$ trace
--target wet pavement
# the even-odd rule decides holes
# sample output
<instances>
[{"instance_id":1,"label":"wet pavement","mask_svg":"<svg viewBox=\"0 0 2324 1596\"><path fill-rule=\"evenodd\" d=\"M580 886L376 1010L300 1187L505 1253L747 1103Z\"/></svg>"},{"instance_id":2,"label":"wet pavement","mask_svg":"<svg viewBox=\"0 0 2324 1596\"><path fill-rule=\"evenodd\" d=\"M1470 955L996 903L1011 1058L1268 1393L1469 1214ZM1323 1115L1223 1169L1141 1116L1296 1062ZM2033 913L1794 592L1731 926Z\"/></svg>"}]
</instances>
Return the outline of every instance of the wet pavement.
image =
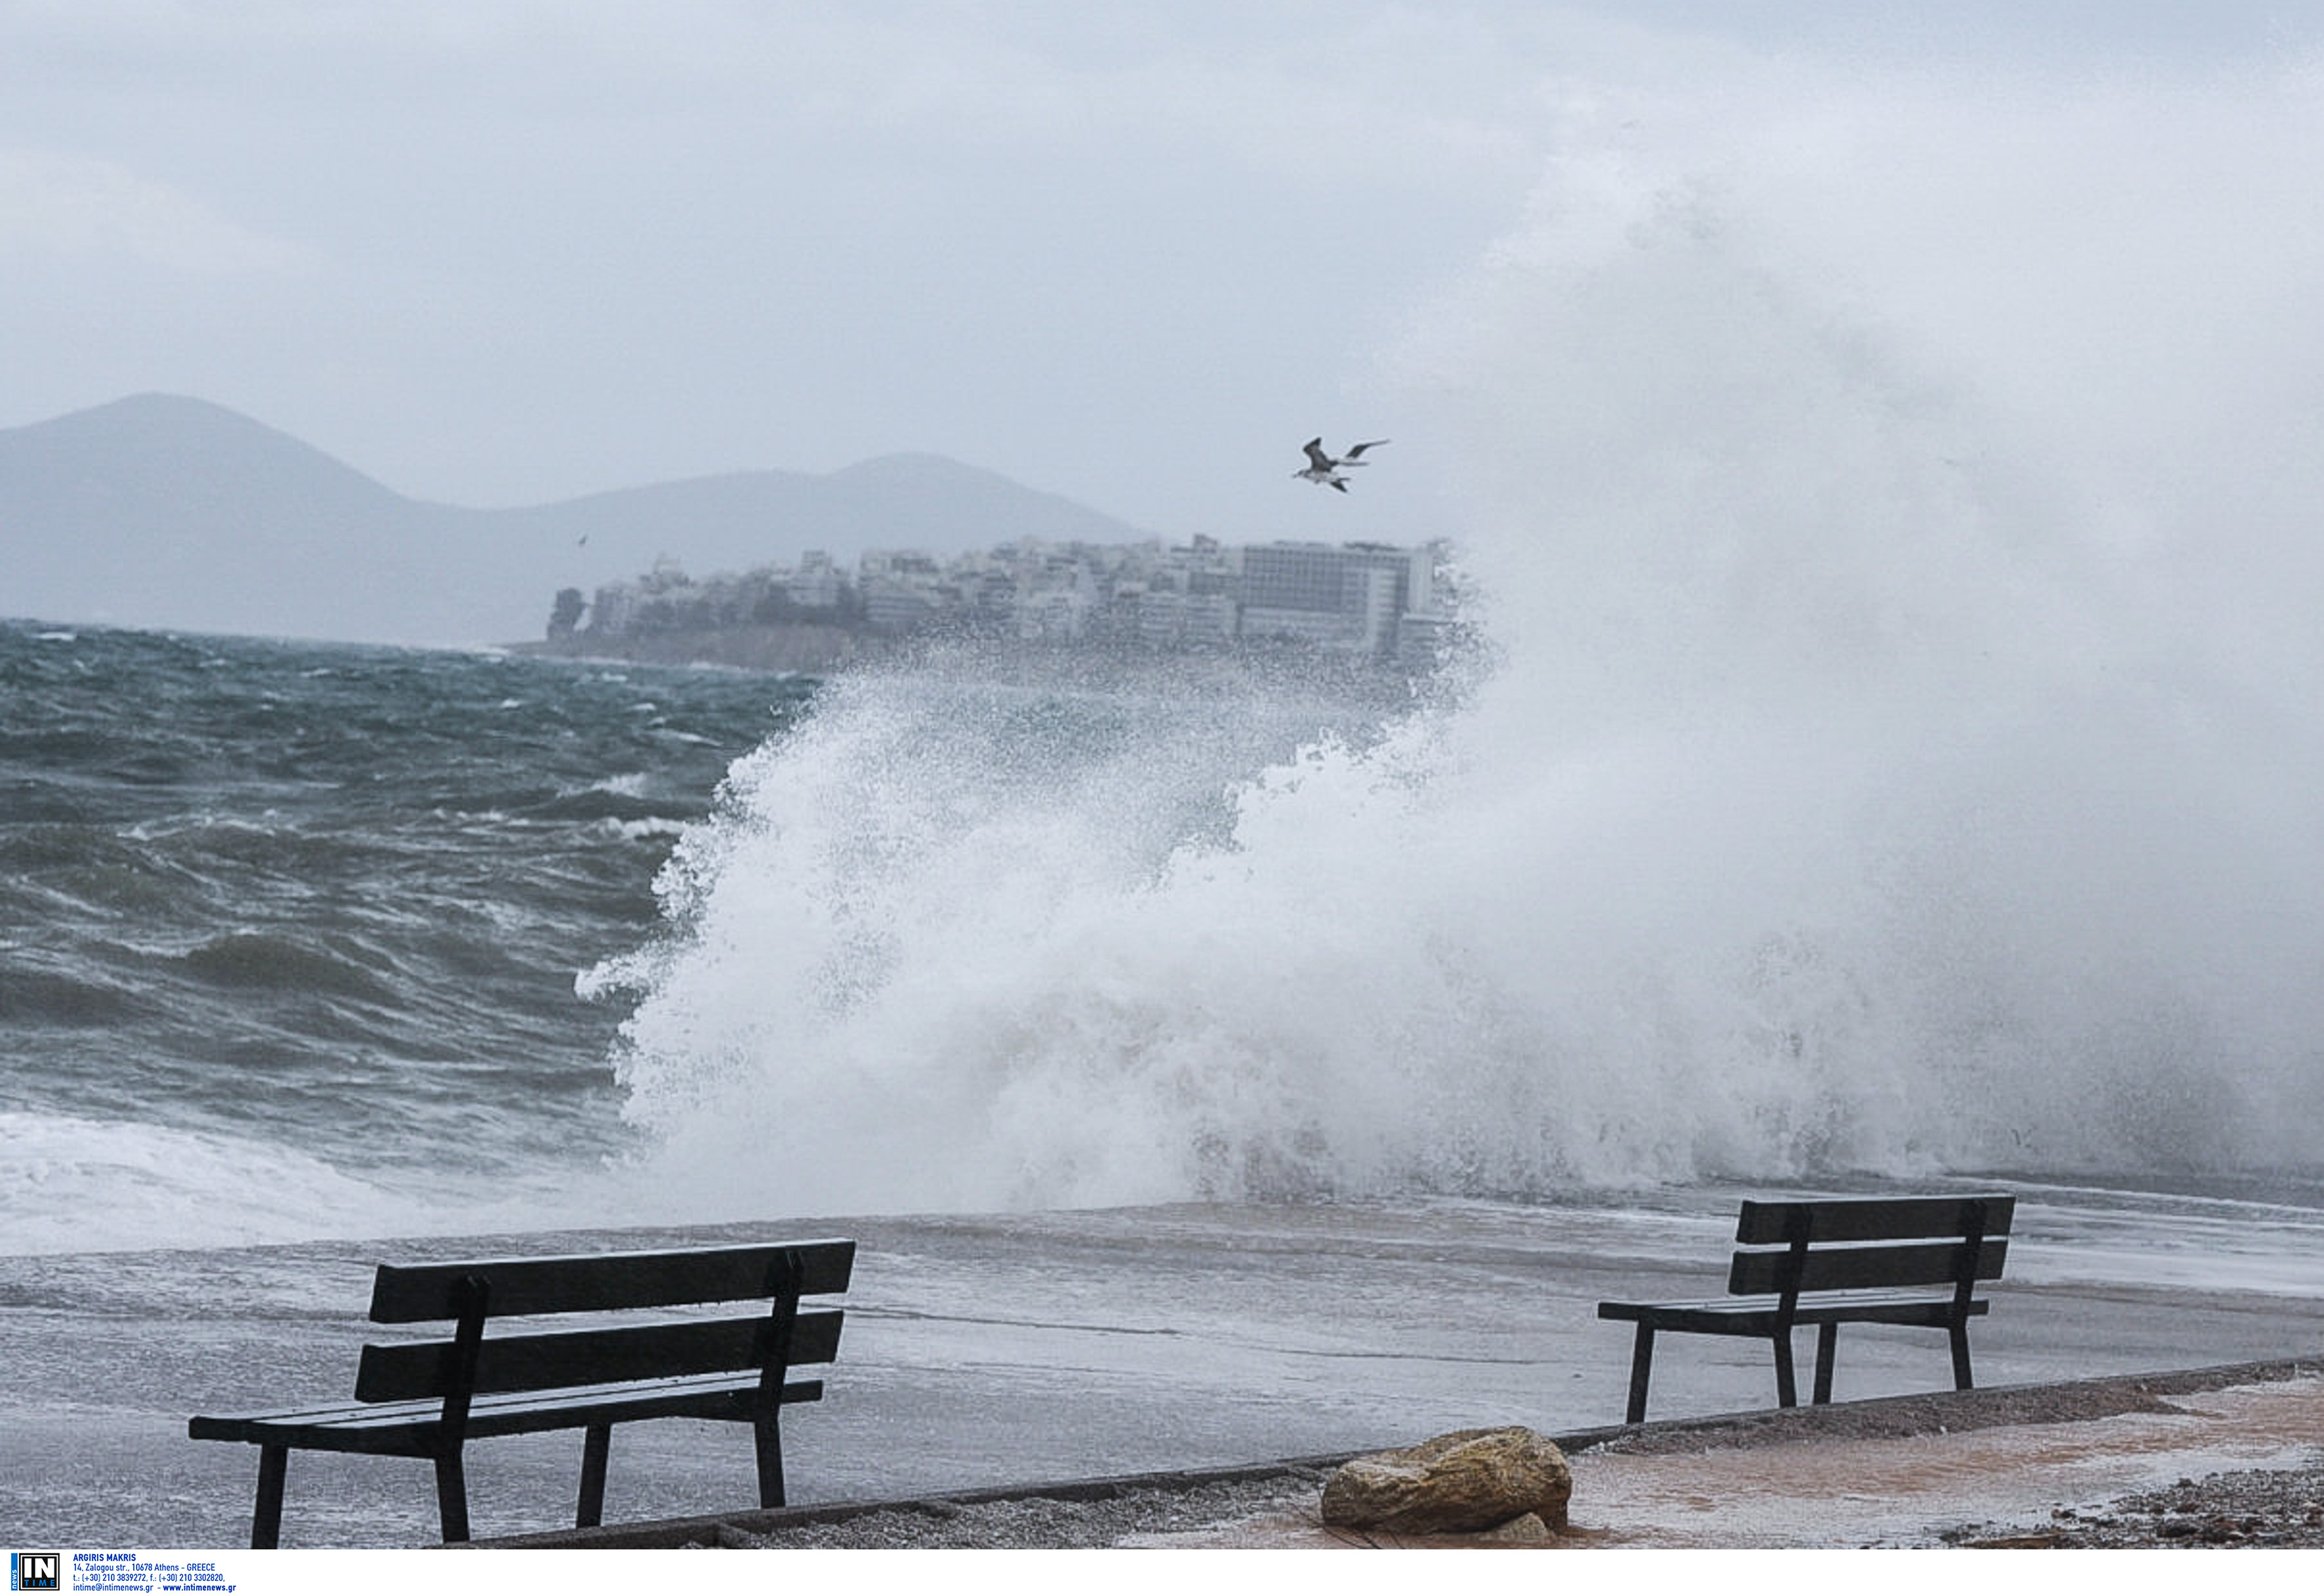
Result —
<instances>
[{"instance_id":1,"label":"wet pavement","mask_svg":"<svg viewBox=\"0 0 2324 1596\"><path fill-rule=\"evenodd\" d=\"M0 1506L18 1536L70 1545L234 1546L246 1537L255 1449L186 1439L185 1418L345 1396L361 1342L384 1334L361 1318L376 1261L846 1233L862 1244L846 1332L825 1402L785 1418L794 1503L933 1497L1021 1482L1210 1469L1394 1447L1452 1429L1517 1424L1563 1435L1619 1420L1628 1358L1628 1327L1596 1319L1597 1301L1715 1292L1733 1229L1733 1193L1701 1190L1636 1204L1396 1203L1261 1206L1205 1204L1034 1214L809 1220L744 1226L0 1259ZM2023 1195L2009 1271L1972 1336L1980 1386L2008 1388L2324 1352L2324 1214L2253 1204L2186 1203L2140 1209ZM290 1546L417 1546L436 1538L431 1487L424 1462L301 1454L291 1465L283 1535ZM720 1427L674 1422L625 1426L613 1443L606 1517L632 1523L748 1506L755 1498L746 1439ZM503 1536L569 1523L578 1437L552 1435L478 1444L469 1463L476 1533ZM1650 1416L1657 1420L1767 1408L1774 1396L1764 1347L1687 1336L1658 1358ZM1844 1404L1949 1384L1941 1335L1870 1329L1842 1335L1836 1394ZM1625 1533L1696 1534L1707 1524L1678 1463L1637 1458L1620 1465L1637 1503ZM1759 1523L1840 1513L1844 1544L1907 1532L1819 1483L1798 1508L1768 1484ZM1904 1469L1919 1453L1902 1446L1847 1470ZM1776 1452L1784 1471L1808 1476L1812 1458ZM1714 1533L1758 1535L1748 1514Z\"/></svg>"}]
</instances>

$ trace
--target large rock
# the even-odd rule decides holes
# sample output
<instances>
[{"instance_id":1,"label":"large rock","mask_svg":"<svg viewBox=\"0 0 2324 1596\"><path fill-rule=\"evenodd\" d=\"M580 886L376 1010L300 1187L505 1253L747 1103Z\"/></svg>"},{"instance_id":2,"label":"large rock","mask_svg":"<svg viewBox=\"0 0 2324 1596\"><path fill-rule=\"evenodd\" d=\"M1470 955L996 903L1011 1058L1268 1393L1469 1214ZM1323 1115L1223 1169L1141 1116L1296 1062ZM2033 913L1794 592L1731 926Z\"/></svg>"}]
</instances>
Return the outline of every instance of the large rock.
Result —
<instances>
[{"instance_id":1,"label":"large rock","mask_svg":"<svg viewBox=\"0 0 2324 1596\"><path fill-rule=\"evenodd\" d=\"M1565 1459L1554 1444L1527 1427L1508 1427L1453 1432L1406 1448L1354 1459L1334 1472L1323 1491L1322 1516L1326 1525L1415 1534L1469 1533L1492 1528L1531 1513L1553 1529L1565 1527L1572 1479Z\"/></svg>"}]
</instances>

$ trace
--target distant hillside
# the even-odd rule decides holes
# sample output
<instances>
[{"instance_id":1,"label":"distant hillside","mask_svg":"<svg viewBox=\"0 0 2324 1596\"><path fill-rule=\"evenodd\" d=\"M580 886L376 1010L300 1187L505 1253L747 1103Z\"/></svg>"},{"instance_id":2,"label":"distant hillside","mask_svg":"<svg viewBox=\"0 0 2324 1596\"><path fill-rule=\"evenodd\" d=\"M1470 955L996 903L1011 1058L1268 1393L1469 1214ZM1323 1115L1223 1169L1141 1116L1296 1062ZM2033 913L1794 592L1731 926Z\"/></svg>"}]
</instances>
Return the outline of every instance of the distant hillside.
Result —
<instances>
[{"instance_id":1,"label":"distant hillside","mask_svg":"<svg viewBox=\"0 0 2324 1596\"><path fill-rule=\"evenodd\" d=\"M810 548L849 560L867 548L973 549L1021 537L1126 543L1150 535L1093 511L950 460L926 455L885 456L824 476L762 470L641 486L537 507L482 512L410 500L299 440L225 408L190 398L145 394L0 434L0 615L51 621L379 642L464 645L512 642L540 637L554 591L632 578L666 554L699 574L791 561Z\"/></svg>"}]
</instances>

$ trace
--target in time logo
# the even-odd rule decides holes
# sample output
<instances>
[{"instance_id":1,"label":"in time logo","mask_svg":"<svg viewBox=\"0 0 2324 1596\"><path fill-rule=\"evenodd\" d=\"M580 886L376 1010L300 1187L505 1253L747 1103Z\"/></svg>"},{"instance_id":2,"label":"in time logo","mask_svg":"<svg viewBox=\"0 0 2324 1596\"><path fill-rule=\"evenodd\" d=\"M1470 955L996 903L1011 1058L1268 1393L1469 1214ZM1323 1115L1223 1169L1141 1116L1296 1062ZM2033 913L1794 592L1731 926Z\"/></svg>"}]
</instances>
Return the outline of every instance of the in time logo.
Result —
<instances>
[{"instance_id":1,"label":"in time logo","mask_svg":"<svg viewBox=\"0 0 2324 1596\"><path fill-rule=\"evenodd\" d=\"M11 1591L61 1591L61 1554L55 1552L17 1552L11 1554Z\"/></svg>"}]
</instances>

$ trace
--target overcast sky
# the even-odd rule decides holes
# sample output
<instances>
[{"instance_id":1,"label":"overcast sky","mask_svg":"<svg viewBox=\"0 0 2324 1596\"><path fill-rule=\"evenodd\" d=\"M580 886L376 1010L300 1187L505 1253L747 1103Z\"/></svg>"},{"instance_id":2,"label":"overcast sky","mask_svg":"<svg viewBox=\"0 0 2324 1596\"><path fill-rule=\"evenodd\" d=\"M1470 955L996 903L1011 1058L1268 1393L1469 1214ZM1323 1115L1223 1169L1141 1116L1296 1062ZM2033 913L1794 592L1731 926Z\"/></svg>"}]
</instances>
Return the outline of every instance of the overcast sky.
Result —
<instances>
[{"instance_id":1,"label":"overcast sky","mask_svg":"<svg viewBox=\"0 0 2324 1596\"><path fill-rule=\"evenodd\" d=\"M2015 0L1930 5L1618 0L1569 5L1068 0L1023 5L716 0L0 0L0 426L23 425L143 390L223 402L318 445L406 494L466 505L523 504L691 475L762 467L823 472L891 450L945 453L1173 536L1390 536L1438 530L1443 468L1416 404L1410 341L1497 250L1537 224L1545 176L1605 151L1680 172L1756 140L1861 148L1895 85L1949 112L1916 118L1881 184L1965 177L1915 141L1949 141L1980 102L2024 130L2045 99L2116 93L2116 106L2197 105L2216 127L2315 62L2324 5ZM1289 480L1301 440L1397 438L1345 499ZM2075 123L2084 168L2145 166L2152 124L2140 110ZM2287 204L2317 203L2313 147L2285 152ZM1965 175L2008 182L2012 152L1990 148ZM2179 144L2180 180L2200 191L2204 144ZM2254 161L2270 128L2222 144Z\"/></svg>"}]
</instances>

